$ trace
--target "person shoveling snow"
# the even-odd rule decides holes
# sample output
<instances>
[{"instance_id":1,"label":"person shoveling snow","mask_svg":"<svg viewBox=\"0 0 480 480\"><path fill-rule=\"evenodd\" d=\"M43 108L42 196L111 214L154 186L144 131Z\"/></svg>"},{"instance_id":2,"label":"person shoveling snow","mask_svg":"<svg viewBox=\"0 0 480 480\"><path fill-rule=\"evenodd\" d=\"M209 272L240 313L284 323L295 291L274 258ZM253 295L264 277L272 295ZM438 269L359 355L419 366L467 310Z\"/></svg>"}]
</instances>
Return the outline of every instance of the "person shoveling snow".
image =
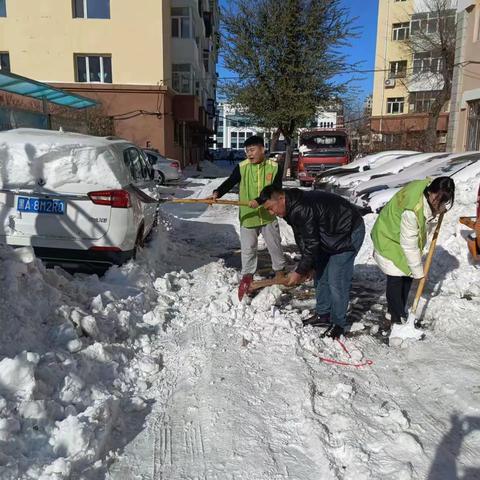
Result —
<instances>
[{"instance_id":1,"label":"person shoveling snow","mask_svg":"<svg viewBox=\"0 0 480 480\"><path fill-rule=\"evenodd\" d=\"M240 206L239 214L241 227L240 232L242 268L242 279L239 289L239 300L243 298L244 294L248 292L257 268L257 254L258 236L262 234L272 260L272 264L277 280L284 276L285 260L282 249L279 225L277 219L258 204L257 198L264 187L272 184L282 186L282 173L277 163L265 158L265 152L263 138L259 136L251 136L243 143L248 158L235 167L231 175L214 191L212 196L214 200L220 198L232 189L235 185L239 184L239 202L248 202L248 206Z\"/></svg>"},{"instance_id":2,"label":"person shoveling snow","mask_svg":"<svg viewBox=\"0 0 480 480\"><path fill-rule=\"evenodd\" d=\"M434 179L415 180L404 187L388 202L379 215L372 230L371 235L374 247L374 257L381 270L387 275L387 287L386 294L388 311L386 317L388 323L400 325L408 323L405 327L392 330L393 338L411 338L415 340L421 338L422 334L414 327L415 317L415 312L419 297L422 292L429 266L429 262L423 268L422 261L422 251L426 244L428 231L434 224L439 214L442 219L444 213L453 205L455 193L455 183L450 177L439 177ZM407 323L407 314L406 305L413 278L421 281L412 315ZM430 262L436 243L432 241L429 257ZM439 220L435 237L436 241L441 220Z\"/></svg>"},{"instance_id":3,"label":"person shoveling snow","mask_svg":"<svg viewBox=\"0 0 480 480\"><path fill-rule=\"evenodd\" d=\"M336 339L345 333L347 311L355 258L363 242L365 234L365 225L359 210L352 204L338 195L317 191L307 192L297 189L283 189L275 185L264 187L258 202L263 205L270 214L283 217L292 228L302 256L296 270L288 275L286 285L291 286L301 283L308 279L311 271L315 270L316 298L316 310L313 316L304 321L304 325L328 327L324 335Z\"/></svg>"}]
</instances>

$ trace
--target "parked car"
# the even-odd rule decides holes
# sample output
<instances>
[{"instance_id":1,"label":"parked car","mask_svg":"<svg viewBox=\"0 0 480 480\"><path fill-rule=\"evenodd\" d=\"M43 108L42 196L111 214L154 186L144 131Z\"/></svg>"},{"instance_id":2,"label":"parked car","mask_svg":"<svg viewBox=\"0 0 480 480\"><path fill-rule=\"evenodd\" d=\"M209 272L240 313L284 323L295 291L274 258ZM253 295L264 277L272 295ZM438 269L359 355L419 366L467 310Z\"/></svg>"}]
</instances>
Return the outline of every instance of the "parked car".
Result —
<instances>
[{"instance_id":1,"label":"parked car","mask_svg":"<svg viewBox=\"0 0 480 480\"><path fill-rule=\"evenodd\" d=\"M446 159L450 154L443 152L434 152L432 153L423 153L390 158L386 161L379 164L378 162L371 168L365 171L356 173L339 178L335 183L341 188L363 189L370 181L375 182L382 182L381 178L393 174L397 174L406 169L417 164L420 165L425 165L437 159Z\"/></svg>"},{"instance_id":2,"label":"parked car","mask_svg":"<svg viewBox=\"0 0 480 480\"><path fill-rule=\"evenodd\" d=\"M385 151L371 154L355 160L349 164L341 167L329 170L317 175L316 181L314 185L314 189L324 189L336 184L337 184L340 178L351 174L370 170L390 161L401 157L418 153L420 152L405 150L395 150L391 151Z\"/></svg>"},{"instance_id":3,"label":"parked car","mask_svg":"<svg viewBox=\"0 0 480 480\"><path fill-rule=\"evenodd\" d=\"M179 161L168 158L165 157L158 152L154 150L148 149L144 149L144 153L146 154L147 158L155 171L158 179L158 182L162 185L168 182L172 182L177 181L181 179L182 175L181 165Z\"/></svg>"},{"instance_id":4,"label":"parked car","mask_svg":"<svg viewBox=\"0 0 480 480\"><path fill-rule=\"evenodd\" d=\"M359 206L368 207L374 212L378 211L392 198L394 194L410 181L429 177L446 176L451 176L456 182L463 181L480 176L480 152L465 152L450 154L432 159L430 162L415 164L395 175L391 175L378 180L378 184L365 189L352 192L350 199Z\"/></svg>"},{"instance_id":5,"label":"parked car","mask_svg":"<svg viewBox=\"0 0 480 480\"><path fill-rule=\"evenodd\" d=\"M142 150L130 142L110 137L104 138L78 134L31 129L17 129L0 133L0 242L15 247L32 246L35 252L47 265L59 265L69 269L104 272L110 265L123 263L134 256L155 224L158 194L153 169Z\"/></svg>"}]
</instances>

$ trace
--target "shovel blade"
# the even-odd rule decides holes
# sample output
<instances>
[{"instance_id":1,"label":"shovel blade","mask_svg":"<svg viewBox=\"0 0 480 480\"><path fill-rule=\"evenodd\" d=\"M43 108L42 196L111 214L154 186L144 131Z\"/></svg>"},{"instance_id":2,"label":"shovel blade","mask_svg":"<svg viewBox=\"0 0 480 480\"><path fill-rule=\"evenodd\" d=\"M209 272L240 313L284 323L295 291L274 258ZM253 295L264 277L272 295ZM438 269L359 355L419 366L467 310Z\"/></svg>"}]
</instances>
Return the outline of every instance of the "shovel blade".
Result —
<instances>
[{"instance_id":1,"label":"shovel blade","mask_svg":"<svg viewBox=\"0 0 480 480\"><path fill-rule=\"evenodd\" d=\"M251 285L253 281L253 277L243 277L239 285L238 291L238 295L239 301L242 301L243 297L248 293Z\"/></svg>"},{"instance_id":2,"label":"shovel blade","mask_svg":"<svg viewBox=\"0 0 480 480\"><path fill-rule=\"evenodd\" d=\"M480 259L478 244L477 239L478 241L478 238L473 236L474 235L470 235L467 239L467 244L469 251L471 255L475 261L479 261Z\"/></svg>"}]
</instances>

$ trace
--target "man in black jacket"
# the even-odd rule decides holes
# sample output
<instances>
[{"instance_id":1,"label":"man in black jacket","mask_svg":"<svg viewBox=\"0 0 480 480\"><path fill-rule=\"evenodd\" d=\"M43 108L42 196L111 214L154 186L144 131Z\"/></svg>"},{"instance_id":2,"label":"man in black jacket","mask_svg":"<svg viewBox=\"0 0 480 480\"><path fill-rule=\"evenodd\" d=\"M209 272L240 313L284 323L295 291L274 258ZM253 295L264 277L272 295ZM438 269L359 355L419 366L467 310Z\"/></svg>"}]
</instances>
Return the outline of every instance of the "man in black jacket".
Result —
<instances>
[{"instance_id":1,"label":"man in black jacket","mask_svg":"<svg viewBox=\"0 0 480 480\"><path fill-rule=\"evenodd\" d=\"M363 219L357 207L338 195L319 191L303 191L299 189L283 189L271 184L263 189L258 200L271 214L284 218L293 230L296 242L301 252L301 259L295 271L288 275L288 285L296 285L308 279L313 271L315 272L316 296L316 313L304 321L304 325L321 326L327 327L325 335L336 339L345 332L347 310L355 258L364 240L365 230Z\"/></svg>"}]
</instances>

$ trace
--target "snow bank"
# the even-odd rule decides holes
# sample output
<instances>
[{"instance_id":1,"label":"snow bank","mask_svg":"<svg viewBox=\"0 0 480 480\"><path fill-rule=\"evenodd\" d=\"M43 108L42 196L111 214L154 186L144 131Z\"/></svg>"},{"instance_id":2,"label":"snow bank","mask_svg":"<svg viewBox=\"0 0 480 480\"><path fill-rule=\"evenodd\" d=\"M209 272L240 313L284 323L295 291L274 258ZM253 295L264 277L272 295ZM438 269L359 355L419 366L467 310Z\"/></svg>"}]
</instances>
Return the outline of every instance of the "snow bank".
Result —
<instances>
[{"instance_id":1,"label":"snow bank","mask_svg":"<svg viewBox=\"0 0 480 480\"><path fill-rule=\"evenodd\" d=\"M218 256L239 247L236 208L219 206L192 211L191 206L165 205L164 213L175 207L173 216L165 213L150 245L141 252L137 261L113 268L103 277L68 274L59 269L45 270L28 248L15 251L0 246L0 332L0 476L1 480L93 478L201 478L207 472L212 478L385 479L406 479L435 478L435 464L450 461L467 470L474 468L480 443L473 430L479 415L477 386L480 382L478 365L480 270L470 263L458 216L474 214L475 181L458 185L456 207L446 215L425 298L426 339L402 350L392 349L366 335L347 341L350 358L336 342L320 339L316 329L301 327L301 318L309 313L293 305L273 307L283 293L277 286L263 291L251 302L237 300L238 272L225 266ZM362 286L372 311L381 306L382 275L373 262L371 241L368 235L357 259L355 281ZM194 179L183 195L206 196L221 180L209 181ZM321 363L319 357L358 362L373 358L372 368L355 369ZM449 438L462 439L458 459L443 455L442 444L449 445ZM294 243L291 231L282 221L281 227L284 245ZM364 217L369 232L376 215Z\"/></svg>"},{"instance_id":2,"label":"snow bank","mask_svg":"<svg viewBox=\"0 0 480 480\"><path fill-rule=\"evenodd\" d=\"M40 178L45 183L43 188L56 190L65 185L80 184L100 185L110 188L117 188L124 185L127 173L122 161L115 154L107 140L94 137L56 132L47 132L30 129L20 129L0 133L0 188L30 188L37 187Z\"/></svg>"}]
</instances>

